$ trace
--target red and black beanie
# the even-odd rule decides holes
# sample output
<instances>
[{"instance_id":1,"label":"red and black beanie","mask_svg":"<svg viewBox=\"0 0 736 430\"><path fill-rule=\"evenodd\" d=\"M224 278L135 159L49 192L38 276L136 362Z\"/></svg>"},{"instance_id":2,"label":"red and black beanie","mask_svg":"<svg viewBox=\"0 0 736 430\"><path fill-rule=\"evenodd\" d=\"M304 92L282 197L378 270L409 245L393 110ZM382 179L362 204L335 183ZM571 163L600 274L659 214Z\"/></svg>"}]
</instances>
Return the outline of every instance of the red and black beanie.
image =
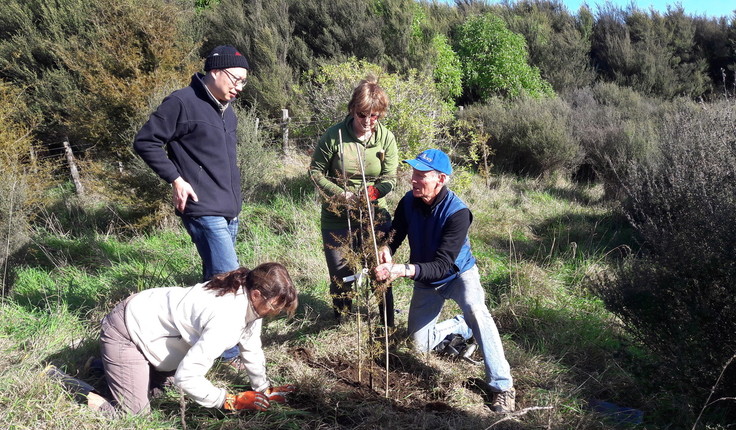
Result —
<instances>
[{"instance_id":1,"label":"red and black beanie","mask_svg":"<svg viewBox=\"0 0 736 430\"><path fill-rule=\"evenodd\" d=\"M249 64L245 56L242 55L237 49L232 46L226 45L222 45L214 48L206 58L205 63L204 70L207 71L214 69L225 69L235 67L241 67L249 70Z\"/></svg>"}]
</instances>

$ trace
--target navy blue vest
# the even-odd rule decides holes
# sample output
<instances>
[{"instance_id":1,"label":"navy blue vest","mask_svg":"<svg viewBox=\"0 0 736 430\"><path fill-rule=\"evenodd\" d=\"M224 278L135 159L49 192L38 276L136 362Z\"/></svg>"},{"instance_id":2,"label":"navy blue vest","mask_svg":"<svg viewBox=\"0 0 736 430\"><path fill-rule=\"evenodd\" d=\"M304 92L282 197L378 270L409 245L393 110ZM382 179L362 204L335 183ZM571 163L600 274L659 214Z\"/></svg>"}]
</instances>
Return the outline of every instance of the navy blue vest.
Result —
<instances>
[{"instance_id":1,"label":"navy blue vest","mask_svg":"<svg viewBox=\"0 0 736 430\"><path fill-rule=\"evenodd\" d=\"M408 236L410 247L410 262L419 263L432 261L441 241L441 234L447 219L458 211L468 207L449 189L445 198L434 207L430 216L425 216L422 210L414 206L414 198L410 190L403 199L404 208L408 227ZM473 267L475 260L471 251L469 240L467 234L463 245L453 265L443 279L431 282L430 284L439 285L450 281L460 274Z\"/></svg>"}]
</instances>

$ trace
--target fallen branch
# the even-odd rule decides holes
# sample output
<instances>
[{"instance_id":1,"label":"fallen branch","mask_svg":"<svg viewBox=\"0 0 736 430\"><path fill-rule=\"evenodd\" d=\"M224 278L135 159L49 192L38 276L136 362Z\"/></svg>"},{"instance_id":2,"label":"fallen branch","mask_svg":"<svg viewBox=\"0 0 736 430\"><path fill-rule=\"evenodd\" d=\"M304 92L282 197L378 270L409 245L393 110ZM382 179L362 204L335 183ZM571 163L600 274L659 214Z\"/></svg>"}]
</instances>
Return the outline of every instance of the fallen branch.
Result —
<instances>
[{"instance_id":1,"label":"fallen branch","mask_svg":"<svg viewBox=\"0 0 736 430\"><path fill-rule=\"evenodd\" d=\"M530 411L543 410L549 410L555 408L552 406L533 406L535 407L530 407L522 409L506 415L505 417L498 420L485 429L486 430L490 429L500 423L505 421L514 420L520 416L524 415Z\"/></svg>"}]
</instances>

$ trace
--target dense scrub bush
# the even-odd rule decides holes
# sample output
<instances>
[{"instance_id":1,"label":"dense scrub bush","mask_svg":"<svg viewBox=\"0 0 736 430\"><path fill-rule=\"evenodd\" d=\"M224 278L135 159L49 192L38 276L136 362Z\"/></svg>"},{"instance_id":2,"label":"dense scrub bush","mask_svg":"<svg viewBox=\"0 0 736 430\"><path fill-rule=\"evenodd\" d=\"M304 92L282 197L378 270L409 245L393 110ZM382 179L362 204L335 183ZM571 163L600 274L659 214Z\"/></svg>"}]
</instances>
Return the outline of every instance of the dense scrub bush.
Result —
<instances>
[{"instance_id":1,"label":"dense scrub bush","mask_svg":"<svg viewBox=\"0 0 736 430\"><path fill-rule=\"evenodd\" d=\"M694 395L695 402L684 406L699 410L727 360L736 353L736 266L734 259L736 240L736 119L732 103L722 103L707 110L683 109L668 115L662 131L662 159L655 163L635 163L622 186L628 198L624 212L643 240L643 254L618 270L617 274L600 281L596 288L608 307L623 319L627 327L655 352L662 364L662 374L651 379L661 378L686 395ZM736 369L728 369L713 399L727 395L732 396L736 387ZM733 411L732 405L721 402L709 408Z\"/></svg>"},{"instance_id":2,"label":"dense scrub bush","mask_svg":"<svg viewBox=\"0 0 736 430\"><path fill-rule=\"evenodd\" d=\"M494 164L503 169L530 175L547 175L557 170L571 168L577 165L580 154L579 146L570 133L571 111L567 104L559 98L536 99L525 97L512 101L505 101L497 98L490 100L487 104L471 106L460 114L461 119L478 126L491 140L491 148L495 151Z\"/></svg>"},{"instance_id":3,"label":"dense scrub bush","mask_svg":"<svg viewBox=\"0 0 736 430\"><path fill-rule=\"evenodd\" d=\"M452 118L449 109L443 102L437 91L431 76L414 73L404 77L384 72L381 67L364 61L358 61L353 58L347 62L338 64L324 64L316 74L307 89L314 117L318 124L317 136L327 128L347 115L347 106L354 88L360 81L370 74L378 77L378 83L386 92L390 100L387 116L381 121L395 134L400 152L408 156L434 145L443 136L445 124Z\"/></svg>"},{"instance_id":4,"label":"dense scrub bush","mask_svg":"<svg viewBox=\"0 0 736 430\"><path fill-rule=\"evenodd\" d=\"M460 61L457 55L452 49L446 36L441 34L436 34L433 38L431 42L432 51L435 56L435 67L433 73L437 88L441 97L445 100L451 101L462 95L462 70Z\"/></svg>"},{"instance_id":5,"label":"dense scrub bush","mask_svg":"<svg viewBox=\"0 0 736 430\"><path fill-rule=\"evenodd\" d=\"M529 53L529 63L539 68L542 77L550 83L556 92L560 93L591 85L596 75L590 64L590 36L592 29L592 19L587 19L590 14L581 13L577 17L570 14L560 0L526 0L513 3L509 8L503 10L503 16L510 30L525 37Z\"/></svg>"},{"instance_id":6,"label":"dense scrub bush","mask_svg":"<svg viewBox=\"0 0 736 430\"><path fill-rule=\"evenodd\" d=\"M591 56L605 79L623 86L628 86L643 94L671 99L678 96L695 97L703 94L708 90L707 63L695 46L695 28L694 21L685 15L681 7L671 8L663 15L653 10L646 12L633 6L625 10L607 3L600 10L593 29Z\"/></svg>"},{"instance_id":7,"label":"dense scrub bush","mask_svg":"<svg viewBox=\"0 0 736 430\"><path fill-rule=\"evenodd\" d=\"M667 105L644 97L629 88L624 88L612 83L601 83L591 88L579 89L568 95L567 100L572 109L572 114L575 119L570 125L573 136L580 144L583 154L582 164L592 169L597 179L603 181L609 197L615 197L619 195L621 180L626 177L631 166L637 164L645 164L656 159L659 153L659 145L660 139L658 129L662 112Z\"/></svg>"},{"instance_id":8,"label":"dense scrub bush","mask_svg":"<svg viewBox=\"0 0 736 430\"><path fill-rule=\"evenodd\" d=\"M352 0L336 0L317 2L306 2L298 0L289 0L289 21L293 23L294 45L305 48L293 51L290 60L296 72L313 71L318 61L330 60L340 62L352 57L382 65L392 72L414 68L421 69L431 64L430 40L436 32L426 19L425 6L413 0L388 0L374 1Z\"/></svg>"},{"instance_id":9,"label":"dense scrub bush","mask_svg":"<svg viewBox=\"0 0 736 430\"><path fill-rule=\"evenodd\" d=\"M34 142L31 135L34 118L25 110L26 105L20 102L24 93L8 83L0 81L0 164L2 168L0 172L0 203L0 291L4 291L7 284L8 267L11 256L29 240L29 225L34 205L41 203L42 190L51 185L49 164L39 161L38 148L34 147Z\"/></svg>"},{"instance_id":10,"label":"dense scrub bush","mask_svg":"<svg viewBox=\"0 0 736 430\"><path fill-rule=\"evenodd\" d=\"M123 142L118 138L138 116L142 114L148 97L158 84L173 79L185 82L192 68L191 56L195 43L185 35L183 30L193 8L183 7L183 3L154 0L117 0L48 2L40 0L9 0L0 11L0 76L29 89L25 100L31 108L41 113L43 122L38 129L47 146L56 146L67 137L77 152L93 149L96 153L117 159L128 157L128 142Z\"/></svg>"},{"instance_id":11,"label":"dense scrub bush","mask_svg":"<svg viewBox=\"0 0 736 430\"><path fill-rule=\"evenodd\" d=\"M299 115L303 106L299 92L297 78L298 74L287 61L294 49L299 49L292 35L295 26L289 19L289 2L285 0L264 1L224 0L213 6L202 15L202 38L206 41L200 53L204 56L217 45L233 45L242 51L248 59L251 69L247 84L240 99L254 102L265 117L280 116L282 108L289 108L293 114ZM301 46L300 56L308 55Z\"/></svg>"},{"instance_id":12,"label":"dense scrub bush","mask_svg":"<svg viewBox=\"0 0 736 430\"><path fill-rule=\"evenodd\" d=\"M444 100L452 101L462 94L462 70L459 58L452 48L448 36L439 29L440 24L436 18L431 15L433 9L430 5L414 2L414 12L411 30L412 37L409 44L410 66L422 73L432 73L439 93Z\"/></svg>"},{"instance_id":13,"label":"dense scrub bush","mask_svg":"<svg viewBox=\"0 0 736 430\"><path fill-rule=\"evenodd\" d=\"M724 90L729 94L734 95L734 86L733 61L734 61L732 51L733 42L729 36L729 23L726 18L715 19L702 16L693 18L693 24L695 28L694 37L696 48L699 55L707 60L708 66L709 85L713 88L713 92L717 94L724 94ZM723 74L730 69L731 73Z\"/></svg>"},{"instance_id":14,"label":"dense scrub bush","mask_svg":"<svg viewBox=\"0 0 736 430\"><path fill-rule=\"evenodd\" d=\"M280 165L278 158L279 151L271 144L274 140L269 138L262 128L258 126L256 108L242 108L235 110L238 118L238 143L237 154L241 175L241 185L243 198L246 202L257 197L262 186L270 183L277 175L276 166Z\"/></svg>"}]
</instances>

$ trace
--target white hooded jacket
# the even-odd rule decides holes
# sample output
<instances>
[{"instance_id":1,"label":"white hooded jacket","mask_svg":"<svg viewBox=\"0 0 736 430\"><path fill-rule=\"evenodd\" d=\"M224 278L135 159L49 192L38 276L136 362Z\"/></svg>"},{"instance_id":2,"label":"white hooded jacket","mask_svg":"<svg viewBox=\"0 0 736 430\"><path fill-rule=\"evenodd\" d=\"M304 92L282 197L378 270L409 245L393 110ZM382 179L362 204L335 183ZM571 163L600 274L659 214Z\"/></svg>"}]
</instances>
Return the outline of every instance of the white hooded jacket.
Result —
<instances>
[{"instance_id":1,"label":"white hooded jacket","mask_svg":"<svg viewBox=\"0 0 736 430\"><path fill-rule=\"evenodd\" d=\"M246 294L241 288L236 294L230 293L217 297L214 290L204 290L205 282L191 287L156 288L143 291L131 299L126 308L125 320L131 339L155 368L160 371L175 371L175 383L190 397L204 407L221 407L225 400L226 390L214 386L205 376L217 357L237 343L254 391L265 391L270 385L266 377L265 360L260 337L263 320L257 316Z\"/></svg>"}]
</instances>

